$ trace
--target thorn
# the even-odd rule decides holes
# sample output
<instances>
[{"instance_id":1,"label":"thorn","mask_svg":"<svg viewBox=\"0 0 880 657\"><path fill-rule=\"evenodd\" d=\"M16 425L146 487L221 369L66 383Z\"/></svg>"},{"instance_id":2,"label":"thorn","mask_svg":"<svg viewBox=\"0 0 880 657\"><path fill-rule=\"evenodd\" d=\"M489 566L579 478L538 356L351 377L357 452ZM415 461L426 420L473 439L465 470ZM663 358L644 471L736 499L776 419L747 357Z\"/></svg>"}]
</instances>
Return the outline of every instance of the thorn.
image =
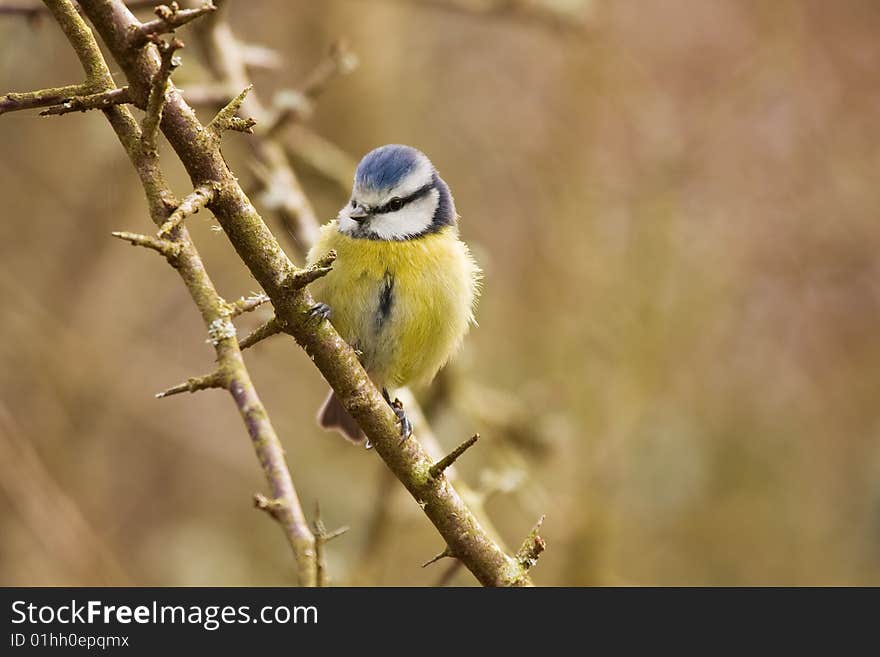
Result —
<instances>
[{"instance_id":1,"label":"thorn","mask_svg":"<svg viewBox=\"0 0 880 657\"><path fill-rule=\"evenodd\" d=\"M280 499L271 499L260 493L255 493L253 497L255 509L256 508L268 513L277 520L280 513L285 507L285 502Z\"/></svg>"},{"instance_id":2,"label":"thorn","mask_svg":"<svg viewBox=\"0 0 880 657\"><path fill-rule=\"evenodd\" d=\"M206 2L202 6L191 9L180 9L177 2L171 2L170 5L158 5L154 10L157 18L140 24L131 28L129 39L132 46L140 47L149 42L151 37L170 32L206 14L217 10L217 7L210 2Z\"/></svg>"},{"instance_id":3,"label":"thorn","mask_svg":"<svg viewBox=\"0 0 880 657\"><path fill-rule=\"evenodd\" d=\"M468 449L476 443L479 438L479 434L474 434L472 437L462 443L449 454L434 464L429 469L429 473L431 477L435 479L449 467Z\"/></svg>"},{"instance_id":4,"label":"thorn","mask_svg":"<svg viewBox=\"0 0 880 657\"><path fill-rule=\"evenodd\" d=\"M113 105L132 103L128 86L88 95L74 96L65 100L59 104L40 112L40 116L62 115L73 112L83 112L94 109L105 109Z\"/></svg>"},{"instance_id":5,"label":"thorn","mask_svg":"<svg viewBox=\"0 0 880 657\"><path fill-rule=\"evenodd\" d=\"M141 129L141 140L146 151L150 153L157 153L157 137L169 87L168 83L172 72L179 65L180 61L174 54L176 50L183 48L184 44L180 40L173 38L168 42L154 36L154 41L159 50L161 61L159 69L154 76L150 86L150 90Z\"/></svg>"},{"instance_id":6,"label":"thorn","mask_svg":"<svg viewBox=\"0 0 880 657\"><path fill-rule=\"evenodd\" d=\"M267 321L244 338L239 341L239 348L243 350L247 349L264 340L283 331L281 324L275 316Z\"/></svg>"},{"instance_id":7,"label":"thorn","mask_svg":"<svg viewBox=\"0 0 880 657\"><path fill-rule=\"evenodd\" d=\"M163 239L169 237L176 228L183 223L185 219L207 206L214 198L217 192L211 183L203 183L195 187L193 191L185 197L159 229L158 234L158 238Z\"/></svg>"},{"instance_id":8,"label":"thorn","mask_svg":"<svg viewBox=\"0 0 880 657\"><path fill-rule=\"evenodd\" d=\"M159 399L186 392L196 392L202 390L214 388L225 388L225 377L219 370L210 374L199 377L192 377L183 382L156 394L155 397Z\"/></svg>"},{"instance_id":9,"label":"thorn","mask_svg":"<svg viewBox=\"0 0 880 657\"><path fill-rule=\"evenodd\" d=\"M283 286L289 289L294 290L301 289L332 271L332 263L336 260L337 254L335 250L331 250L325 255L308 268L297 270L293 273L284 281Z\"/></svg>"},{"instance_id":10,"label":"thorn","mask_svg":"<svg viewBox=\"0 0 880 657\"><path fill-rule=\"evenodd\" d=\"M182 246L178 243L146 235L122 231L115 231L110 234L115 237L129 242L134 246L139 246L151 249L160 253L169 259L173 259L179 256Z\"/></svg>"},{"instance_id":11,"label":"thorn","mask_svg":"<svg viewBox=\"0 0 880 657\"><path fill-rule=\"evenodd\" d=\"M266 303L270 301L269 297L263 293L258 293L245 297L243 296L236 301L227 304L230 317L237 317L247 312L251 312Z\"/></svg>"},{"instance_id":12,"label":"thorn","mask_svg":"<svg viewBox=\"0 0 880 657\"><path fill-rule=\"evenodd\" d=\"M246 87L234 98L216 114L206 127L213 135L215 139L219 139L223 131L228 130L249 131L241 129L246 126L251 129L256 122L252 119L242 119L236 116L246 96L253 87L253 83Z\"/></svg>"},{"instance_id":13,"label":"thorn","mask_svg":"<svg viewBox=\"0 0 880 657\"><path fill-rule=\"evenodd\" d=\"M454 557L454 555L448 546L446 546L443 551L427 561L420 567L424 568L444 558L450 557Z\"/></svg>"},{"instance_id":14,"label":"thorn","mask_svg":"<svg viewBox=\"0 0 880 657\"><path fill-rule=\"evenodd\" d=\"M530 532L517 552L515 557L522 567L527 572L536 564L540 555L546 548L546 543L539 533L545 517L543 514L536 524Z\"/></svg>"}]
</instances>

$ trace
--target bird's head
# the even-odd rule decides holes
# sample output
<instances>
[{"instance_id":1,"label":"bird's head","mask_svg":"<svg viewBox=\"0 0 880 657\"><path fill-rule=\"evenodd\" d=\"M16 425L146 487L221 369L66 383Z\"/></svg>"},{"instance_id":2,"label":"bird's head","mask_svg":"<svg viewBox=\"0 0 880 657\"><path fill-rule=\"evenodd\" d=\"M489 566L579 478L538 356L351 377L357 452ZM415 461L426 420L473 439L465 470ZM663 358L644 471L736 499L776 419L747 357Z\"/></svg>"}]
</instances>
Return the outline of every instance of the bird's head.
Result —
<instances>
[{"instance_id":1,"label":"bird's head","mask_svg":"<svg viewBox=\"0 0 880 657\"><path fill-rule=\"evenodd\" d=\"M407 240L440 230L443 226L455 225L456 217L453 200L447 185L439 176L427 156L412 147L401 145L385 145L366 154L357 167L350 201L338 214L338 230L350 237L383 240Z\"/></svg>"}]
</instances>

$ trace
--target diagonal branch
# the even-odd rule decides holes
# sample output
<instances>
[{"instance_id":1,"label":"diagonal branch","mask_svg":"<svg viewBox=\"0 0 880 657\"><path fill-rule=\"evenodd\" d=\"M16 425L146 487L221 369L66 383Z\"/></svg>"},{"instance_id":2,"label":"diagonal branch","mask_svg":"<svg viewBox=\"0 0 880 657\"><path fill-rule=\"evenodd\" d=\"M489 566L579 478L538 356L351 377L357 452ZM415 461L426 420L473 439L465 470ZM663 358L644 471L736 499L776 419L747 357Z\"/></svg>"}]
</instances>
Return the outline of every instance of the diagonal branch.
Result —
<instances>
[{"instance_id":1,"label":"diagonal branch","mask_svg":"<svg viewBox=\"0 0 880 657\"><path fill-rule=\"evenodd\" d=\"M468 449L476 443L479 438L479 434L476 434L464 442L449 454L432 465L429 469L430 476L434 478L438 477L448 468Z\"/></svg>"},{"instance_id":2,"label":"diagonal branch","mask_svg":"<svg viewBox=\"0 0 880 657\"><path fill-rule=\"evenodd\" d=\"M271 299L277 315L286 329L307 352L348 411L363 429L376 451L412 495L445 540L450 550L485 585L504 586L531 585L528 573L521 563L503 551L491 538L459 495L443 477L432 478L428 472L433 462L416 439L400 443L397 418L360 364L356 353L336 332L328 322L315 323L309 315L315 302L306 288L292 289L284 284L298 271L266 226L226 164L216 142L204 140L204 129L193 111L177 93L169 93L162 125L163 132L181 160L194 182L210 181L216 184L217 195L210 206L234 247L255 278ZM123 36L138 22L119 0L81 0L82 7L103 38L136 94L145 95L158 66L155 59L137 56Z\"/></svg>"},{"instance_id":3,"label":"diagonal branch","mask_svg":"<svg viewBox=\"0 0 880 657\"><path fill-rule=\"evenodd\" d=\"M233 398L250 436L257 456L263 468L273 499L280 501L281 507L275 517L284 532L295 556L299 581L304 585L314 585L316 578L314 537L306 520L292 481L282 446L247 371L233 330L231 335L226 331L216 332L211 336L219 367L225 378L225 387ZM144 149L138 124L126 106L110 106L104 113L126 151L139 177L147 198L151 217L156 225L163 225L176 203L156 158ZM181 227L175 241L181 249L173 265L185 284L207 327L211 330L228 322L228 308L218 293L185 229ZM113 86L109 70L91 33L69 0L45 0L47 6L67 36L89 76L107 89ZM150 74L137 79L138 85L132 88L134 98L145 105L151 82L158 69L158 57L150 58ZM136 27L139 23L120 2L113 10L125 12L127 18L123 31L115 35L127 52L126 29ZM100 3L104 9L111 9L108 4Z\"/></svg>"}]
</instances>

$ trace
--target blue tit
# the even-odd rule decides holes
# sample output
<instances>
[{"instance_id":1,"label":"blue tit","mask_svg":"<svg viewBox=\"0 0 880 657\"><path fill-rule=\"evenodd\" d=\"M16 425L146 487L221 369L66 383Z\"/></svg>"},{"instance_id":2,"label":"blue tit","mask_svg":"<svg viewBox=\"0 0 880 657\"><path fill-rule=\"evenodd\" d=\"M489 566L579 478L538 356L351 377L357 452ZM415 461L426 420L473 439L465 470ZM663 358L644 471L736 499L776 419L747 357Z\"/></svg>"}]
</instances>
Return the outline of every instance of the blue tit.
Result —
<instances>
[{"instance_id":1,"label":"blue tit","mask_svg":"<svg viewBox=\"0 0 880 657\"><path fill-rule=\"evenodd\" d=\"M350 201L334 219L321 228L319 237L307 256L311 265L332 250L338 253L331 272L311 285L317 304L314 311L328 317L339 334L356 350L364 368L399 418L404 439L413 431L399 401L392 402L387 389L407 385L428 383L458 349L473 320L481 273L466 244L459 237L456 211L450 190L425 154L405 145L386 145L367 153L357 167ZM318 415L320 426L335 429L354 442L362 442L365 436L332 391Z\"/></svg>"}]
</instances>

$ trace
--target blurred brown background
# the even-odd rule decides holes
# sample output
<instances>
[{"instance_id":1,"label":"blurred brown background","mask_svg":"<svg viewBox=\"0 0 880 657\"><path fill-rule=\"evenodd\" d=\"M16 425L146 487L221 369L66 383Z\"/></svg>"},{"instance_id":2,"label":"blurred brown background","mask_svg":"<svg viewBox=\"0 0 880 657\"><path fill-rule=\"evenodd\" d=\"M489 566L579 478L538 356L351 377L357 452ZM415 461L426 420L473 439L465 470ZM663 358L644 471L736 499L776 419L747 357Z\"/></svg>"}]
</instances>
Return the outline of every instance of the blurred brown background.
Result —
<instances>
[{"instance_id":1,"label":"blurred brown background","mask_svg":"<svg viewBox=\"0 0 880 657\"><path fill-rule=\"evenodd\" d=\"M437 437L448 449L478 430L486 438L461 461L461 475L477 489L503 481L486 508L507 543L516 546L542 512L548 549L533 573L537 584L880 584L880 25L878 2L640 1L571 0L551 3L584 25L560 28L541 20L485 15L397 1L276 2L235 2L231 14L238 35L282 52L286 66L254 77L263 99L304 79L334 39L344 34L362 62L356 73L331 83L308 126L356 157L384 142L412 143L430 155L456 195L463 232L487 272L479 320L453 373L470 383L471 406L507 404L516 429L495 436L481 415L453 409L434 419ZM23 111L0 117L0 584L278 585L294 582L291 556L276 525L251 507L252 492L264 490L263 477L232 402L219 391L154 400L154 392L210 368L212 355L202 324L179 279L158 257L110 239L110 230L146 231L149 225L140 187L118 142L98 112L45 119ZM277 337L247 353L251 372L285 445L295 482L307 511L320 499L324 521L352 529L329 546L330 574L337 584L434 584L447 565L419 568L443 544L412 500L400 491L384 495L384 466L377 457L316 429L312 418L326 391L320 375L292 340ZM79 65L55 24L0 21L0 92L80 81ZM206 212L188 222L213 278L229 299L254 290L256 286ZM322 218L331 218L347 198L340 188L301 165L304 186ZM247 136L227 137L226 159L246 178ZM183 87L203 74L189 48L174 79ZM369 537L377 499L390 512L382 541ZM167 147L162 158L180 194L190 185ZM242 333L267 316L265 309L240 321ZM461 571L453 583L475 583Z\"/></svg>"}]
</instances>

